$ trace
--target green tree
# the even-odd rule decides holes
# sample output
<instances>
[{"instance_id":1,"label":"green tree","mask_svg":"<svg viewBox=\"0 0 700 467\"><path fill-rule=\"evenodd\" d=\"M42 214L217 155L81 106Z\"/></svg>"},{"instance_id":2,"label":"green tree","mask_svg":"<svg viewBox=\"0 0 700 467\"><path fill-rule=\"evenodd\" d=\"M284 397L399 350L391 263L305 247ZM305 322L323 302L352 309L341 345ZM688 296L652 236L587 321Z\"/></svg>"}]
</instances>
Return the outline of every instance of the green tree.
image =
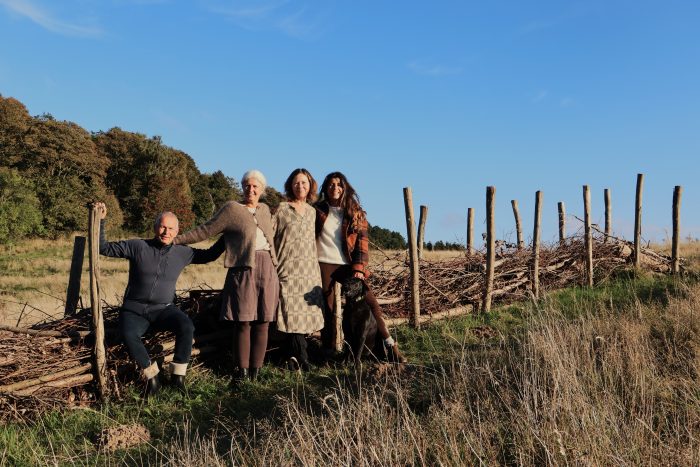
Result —
<instances>
[{"instance_id":1,"label":"green tree","mask_svg":"<svg viewBox=\"0 0 700 467\"><path fill-rule=\"evenodd\" d=\"M193 210L193 192L189 179L197 181L200 175L191 159L185 153L164 145L159 137L148 138L143 134L127 132L117 128L113 128L108 131L92 135L98 151L111 161L105 177L106 183L115 193L125 214L124 227L132 231L147 232L151 229L153 220L158 213L164 210L172 211L179 217L181 228L188 228L194 225L195 217ZM206 196L201 193L200 187L196 182L197 194L201 203L198 208L201 214L206 211Z\"/></svg>"},{"instance_id":2,"label":"green tree","mask_svg":"<svg viewBox=\"0 0 700 467\"><path fill-rule=\"evenodd\" d=\"M60 233L86 229L87 223L86 204L92 201L104 200L114 217L121 221L121 212L114 196L104 185L104 179L109 163L108 159L98 154L89 133L75 123L55 120L47 117L38 117L33 119L23 139L23 157L12 165L26 178L33 180L42 207L43 223L48 234L54 236Z\"/></svg>"},{"instance_id":3,"label":"green tree","mask_svg":"<svg viewBox=\"0 0 700 467\"><path fill-rule=\"evenodd\" d=\"M180 227L184 230L191 228L194 224L195 216L192 210L192 195L187 176L187 165L181 152L163 145L159 138L149 140L144 150L148 162L146 166L141 203L141 224L137 226L140 231L149 231L156 216L164 210L172 211L178 216Z\"/></svg>"},{"instance_id":4,"label":"green tree","mask_svg":"<svg viewBox=\"0 0 700 467\"><path fill-rule=\"evenodd\" d=\"M18 171L4 167L0 167L0 244L11 243L26 236L43 234L42 217L38 199L31 182L22 178Z\"/></svg>"},{"instance_id":5,"label":"green tree","mask_svg":"<svg viewBox=\"0 0 700 467\"><path fill-rule=\"evenodd\" d=\"M216 171L210 175L207 175L209 190L215 210L219 209L223 204L230 200L237 201L242 200L242 191L240 186L234 178L228 177L221 171Z\"/></svg>"},{"instance_id":6,"label":"green tree","mask_svg":"<svg viewBox=\"0 0 700 467\"><path fill-rule=\"evenodd\" d=\"M396 250L401 250L407 248L407 244L404 238L397 232L376 226L369 226L369 235L370 241L378 247L383 249Z\"/></svg>"},{"instance_id":7,"label":"green tree","mask_svg":"<svg viewBox=\"0 0 700 467\"><path fill-rule=\"evenodd\" d=\"M273 212L275 211L281 202L285 200L285 195L278 191L274 188L268 185L265 190L265 194L261 197L260 201L268 205Z\"/></svg>"},{"instance_id":8,"label":"green tree","mask_svg":"<svg viewBox=\"0 0 700 467\"><path fill-rule=\"evenodd\" d=\"M23 158L25 150L24 145L24 137L31 124L32 119L24 105L15 99L11 98L4 98L0 94L0 166L11 167L17 164Z\"/></svg>"}]
</instances>

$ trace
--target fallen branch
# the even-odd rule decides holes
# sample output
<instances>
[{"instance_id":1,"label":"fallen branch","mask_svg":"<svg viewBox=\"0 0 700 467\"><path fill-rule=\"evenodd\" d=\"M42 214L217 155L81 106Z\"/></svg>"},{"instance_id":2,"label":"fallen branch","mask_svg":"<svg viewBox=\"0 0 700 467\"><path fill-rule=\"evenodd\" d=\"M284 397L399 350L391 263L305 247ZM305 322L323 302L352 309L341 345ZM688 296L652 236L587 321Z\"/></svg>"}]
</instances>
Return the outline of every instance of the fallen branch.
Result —
<instances>
[{"instance_id":1,"label":"fallen branch","mask_svg":"<svg viewBox=\"0 0 700 467\"><path fill-rule=\"evenodd\" d=\"M26 388L61 379L67 376L71 376L84 373L88 371L92 368L92 364L88 363L83 365L67 369L57 373L44 375L34 379L23 381L8 385L0 386L0 393L6 393L15 392Z\"/></svg>"}]
</instances>

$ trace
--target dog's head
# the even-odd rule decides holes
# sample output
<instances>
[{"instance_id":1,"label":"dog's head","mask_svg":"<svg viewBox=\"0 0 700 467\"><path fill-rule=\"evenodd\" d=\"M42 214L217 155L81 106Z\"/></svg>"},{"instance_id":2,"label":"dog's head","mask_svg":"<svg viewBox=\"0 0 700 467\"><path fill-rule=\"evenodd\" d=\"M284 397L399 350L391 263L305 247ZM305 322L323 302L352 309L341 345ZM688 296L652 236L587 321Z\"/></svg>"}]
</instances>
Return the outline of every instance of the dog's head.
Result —
<instances>
[{"instance_id":1,"label":"dog's head","mask_svg":"<svg viewBox=\"0 0 700 467\"><path fill-rule=\"evenodd\" d=\"M341 283L341 292L348 302L355 302L363 300L365 296L366 288L364 281L358 278L354 277L350 277Z\"/></svg>"}]
</instances>

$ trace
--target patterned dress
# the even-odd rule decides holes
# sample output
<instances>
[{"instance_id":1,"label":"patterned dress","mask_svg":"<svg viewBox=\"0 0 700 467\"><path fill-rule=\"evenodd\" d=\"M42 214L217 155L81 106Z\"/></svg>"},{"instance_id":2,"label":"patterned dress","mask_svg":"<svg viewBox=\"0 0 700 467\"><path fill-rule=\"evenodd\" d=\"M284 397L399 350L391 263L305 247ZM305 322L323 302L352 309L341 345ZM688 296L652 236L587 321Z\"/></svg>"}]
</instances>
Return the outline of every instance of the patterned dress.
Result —
<instances>
[{"instance_id":1,"label":"patterned dress","mask_svg":"<svg viewBox=\"0 0 700 467\"><path fill-rule=\"evenodd\" d=\"M320 270L317 255L315 236L315 224L316 210L309 205L304 204L302 212L298 212L288 203L282 202L274 216L275 232L274 241L278 259L278 272L281 290L280 304L277 316L277 327L281 332L305 334L320 330L324 324L322 307L324 300L321 283Z\"/></svg>"}]
</instances>

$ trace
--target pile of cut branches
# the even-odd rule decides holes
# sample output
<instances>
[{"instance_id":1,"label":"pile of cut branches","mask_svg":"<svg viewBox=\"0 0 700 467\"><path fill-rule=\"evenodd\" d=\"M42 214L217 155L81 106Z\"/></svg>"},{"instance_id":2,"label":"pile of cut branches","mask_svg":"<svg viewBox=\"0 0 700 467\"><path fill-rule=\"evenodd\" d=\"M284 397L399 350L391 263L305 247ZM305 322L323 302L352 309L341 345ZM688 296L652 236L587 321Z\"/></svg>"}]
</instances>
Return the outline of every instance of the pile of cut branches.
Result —
<instances>
[{"instance_id":1,"label":"pile of cut branches","mask_svg":"<svg viewBox=\"0 0 700 467\"><path fill-rule=\"evenodd\" d=\"M92 317L90 309L82 309L72 316L55 321L41 323L26 329L0 325L0 420L11 418L18 419L26 418L52 407L70 405L88 405L96 401L92 352L94 345L93 335L89 330ZM192 353L194 357L199 357L220 348L217 344L230 341L231 332L217 323L218 309L218 292L194 291L186 297L178 297L175 303L192 317L197 329ZM117 399L124 394L124 388L138 380L139 374L120 340L117 327L118 307L107 306L103 309L105 325L110 393ZM175 341L172 333L154 333L145 335L145 343L153 360L163 364L172 360Z\"/></svg>"},{"instance_id":2,"label":"pile of cut branches","mask_svg":"<svg viewBox=\"0 0 700 467\"><path fill-rule=\"evenodd\" d=\"M435 261L422 259L420 263L419 287L421 314L432 314L446 309L469 305L478 310L483 298L486 263L485 252L479 251L467 256ZM585 246L583 237L569 237L565 243L541 247L539 258L539 275L540 291L560 289L585 282L586 273ZM383 312L392 317L403 317L411 307L409 259L404 251L391 256L379 250L377 253L385 256L374 268L369 282L379 299L395 299L384 301ZM533 259L532 250L520 249L507 245L498 248L496 254L492 300L497 303L531 299L531 274ZM633 259L633 244L624 240L598 234L593 237L594 282L599 282L631 266ZM665 273L670 272L671 258L642 247L640 258L642 268L647 271Z\"/></svg>"}]
</instances>

